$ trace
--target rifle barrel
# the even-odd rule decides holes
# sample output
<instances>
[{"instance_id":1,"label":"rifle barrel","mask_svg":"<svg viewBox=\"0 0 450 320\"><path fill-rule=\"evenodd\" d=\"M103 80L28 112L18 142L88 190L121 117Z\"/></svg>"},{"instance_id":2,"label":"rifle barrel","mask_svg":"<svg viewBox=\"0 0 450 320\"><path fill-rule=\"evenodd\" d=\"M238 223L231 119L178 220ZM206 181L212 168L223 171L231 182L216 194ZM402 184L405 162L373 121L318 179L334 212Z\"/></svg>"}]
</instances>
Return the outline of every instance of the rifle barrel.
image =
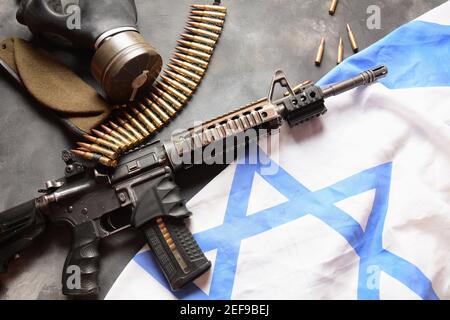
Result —
<instances>
[{"instance_id":1,"label":"rifle barrel","mask_svg":"<svg viewBox=\"0 0 450 320\"><path fill-rule=\"evenodd\" d=\"M374 69L365 71L361 73L357 76L347 80L330 85L327 87L322 89L324 98L328 98L342 93L350 90L360 86L368 85L384 77L388 74L388 69L384 66L380 66Z\"/></svg>"}]
</instances>

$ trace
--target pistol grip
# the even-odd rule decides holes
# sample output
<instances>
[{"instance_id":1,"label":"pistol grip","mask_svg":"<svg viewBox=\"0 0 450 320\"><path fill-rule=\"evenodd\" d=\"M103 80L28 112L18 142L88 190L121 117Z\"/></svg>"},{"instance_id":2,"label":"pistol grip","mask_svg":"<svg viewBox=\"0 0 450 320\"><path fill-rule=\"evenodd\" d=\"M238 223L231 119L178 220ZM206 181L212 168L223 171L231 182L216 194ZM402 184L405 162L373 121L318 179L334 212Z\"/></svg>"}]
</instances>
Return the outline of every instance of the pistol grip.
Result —
<instances>
[{"instance_id":1,"label":"pistol grip","mask_svg":"<svg viewBox=\"0 0 450 320\"><path fill-rule=\"evenodd\" d=\"M100 238L94 221L88 221L72 228L72 245L65 262L62 279L63 294L71 296L88 295L93 295L97 294L99 289L98 284L98 279L100 255L98 248Z\"/></svg>"},{"instance_id":2,"label":"pistol grip","mask_svg":"<svg viewBox=\"0 0 450 320\"><path fill-rule=\"evenodd\" d=\"M190 232L185 225L183 219L179 218L168 217L160 218L153 219L153 220L141 227L146 237L148 243L170 285L171 289L175 291L180 289L204 273L211 267L211 263L207 259L201 250Z\"/></svg>"}]
</instances>

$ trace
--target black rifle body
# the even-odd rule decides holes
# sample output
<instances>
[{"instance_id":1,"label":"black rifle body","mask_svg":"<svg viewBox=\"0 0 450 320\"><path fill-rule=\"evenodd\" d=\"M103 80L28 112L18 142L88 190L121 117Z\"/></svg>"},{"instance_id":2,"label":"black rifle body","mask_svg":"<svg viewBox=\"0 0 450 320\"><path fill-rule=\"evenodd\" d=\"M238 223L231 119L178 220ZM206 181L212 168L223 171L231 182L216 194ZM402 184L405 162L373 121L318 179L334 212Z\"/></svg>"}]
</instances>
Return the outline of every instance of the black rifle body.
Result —
<instances>
[{"instance_id":1,"label":"black rifle body","mask_svg":"<svg viewBox=\"0 0 450 320\"><path fill-rule=\"evenodd\" d=\"M199 126L180 132L164 143L156 142L144 145L122 156L116 168L107 168L100 165L93 167L84 165L74 160L68 151L63 152L63 159L66 163L65 177L47 182L42 196L0 214L0 270L6 271L6 265L17 253L30 244L45 228L45 217L56 223L65 223L72 228L72 245L64 266L62 281L63 293L67 295L90 295L98 292L98 277L100 258L98 247L100 239L130 227L141 230L172 289L178 290L208 270L211 265L184 223L184 219L191 215L179 193L179 189L174 180L174 173L178 170L192 166L195 153L213 147L222 151L214 153L214 157L225 157L227 153L236 154L236 150L248 144L248 139L238 139L252 129L256 129L256 141L260 132L269 132L280 127L284 119L291 127L324 114L327 110L324 103L324 99L362 85L367 85L386 75L388 71L384 66L364 72L353 78L323 89L311 83L292 89L282 71L276 72L267 97L222 116L203 123ZM273 100L274 90L277 83L289 91L282 99Z\"/></svg>"}]
</instances>

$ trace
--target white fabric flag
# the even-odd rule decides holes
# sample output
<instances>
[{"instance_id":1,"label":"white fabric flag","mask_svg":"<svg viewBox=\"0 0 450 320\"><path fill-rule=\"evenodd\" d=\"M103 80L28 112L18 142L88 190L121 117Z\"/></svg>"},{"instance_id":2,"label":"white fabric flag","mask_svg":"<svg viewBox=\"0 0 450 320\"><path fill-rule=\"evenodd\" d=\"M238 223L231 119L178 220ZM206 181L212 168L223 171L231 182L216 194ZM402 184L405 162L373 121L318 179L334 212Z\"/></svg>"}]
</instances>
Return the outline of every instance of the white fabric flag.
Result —
<instances>
[{"instance_id":1,"label":"white fabric flag","mask_svg":"<svg viewBox=\"0 0 450 320\"><path fill-rule=\"evenodd\" d=\"M193 214L189 227L212 264L211 270L181 291L172 293L148 249L144 248L127 266L107 295L110 299L450 299L450 1L421 17L401 27L367 49L351 57L319 82L324 85L355 75L364 70L383 64L389 68L389 75L379 83L366 88L358 89L327 100L328 113L324 117L294 128L282 127L280 147L267 155L262 152L259 164L233 164L228 167L187 204Z\"/></svg>"}]
</instances>

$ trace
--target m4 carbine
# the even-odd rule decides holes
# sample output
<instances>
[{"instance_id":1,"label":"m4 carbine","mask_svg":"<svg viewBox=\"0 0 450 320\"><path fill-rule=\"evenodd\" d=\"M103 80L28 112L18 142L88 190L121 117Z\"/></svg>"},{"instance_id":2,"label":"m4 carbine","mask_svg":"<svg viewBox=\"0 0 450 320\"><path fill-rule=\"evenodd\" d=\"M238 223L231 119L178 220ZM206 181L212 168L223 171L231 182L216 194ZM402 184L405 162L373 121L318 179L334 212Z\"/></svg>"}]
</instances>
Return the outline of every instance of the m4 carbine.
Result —
<instances>
[{"instance_id":1,"label":"m4 carbine","mask_svg":"<svg viewBox=\"0 0 450 320\"><path fill-rule=\"evenodd\" d=\"M63 178L46 182L44 190L39 190L43 195L33 200L6 211L0 214L0 269L5 270L10 259L27 246L44 230L46 216L55 223L67 223L72 229L72 246L65 262L62 279L63 293L67 295L88 295L98 292L97 279L100 259L98 245L101 239L131 226L142 231L171 288L177 290L207 271L211 265L184 224L184 218L191 215L180 195L173 173L193 165L184 157L214 145L219 146L244 134L251 129L277 130L285 119L291 127L324 114L327 110L324 104L325 99L362 85L367 85L386 75L388 68L381 66L372 70L368 70L353 78L322 89L311 82L292 89L282 71L276 71L267 97L237 110L177 134L164 143L157 141L140 147L124 155L113 169L104 166L88 167L74 160L70 151L63 152L63 159L66 163L65 174ZM288 90L282 99L273 100L274 89L277 83ZM234 153L241 145L234 143L232 148L224 149L223 154L230 151ZM79 279L72 277L78 273Z\"/></svg>"}]
</instances>

